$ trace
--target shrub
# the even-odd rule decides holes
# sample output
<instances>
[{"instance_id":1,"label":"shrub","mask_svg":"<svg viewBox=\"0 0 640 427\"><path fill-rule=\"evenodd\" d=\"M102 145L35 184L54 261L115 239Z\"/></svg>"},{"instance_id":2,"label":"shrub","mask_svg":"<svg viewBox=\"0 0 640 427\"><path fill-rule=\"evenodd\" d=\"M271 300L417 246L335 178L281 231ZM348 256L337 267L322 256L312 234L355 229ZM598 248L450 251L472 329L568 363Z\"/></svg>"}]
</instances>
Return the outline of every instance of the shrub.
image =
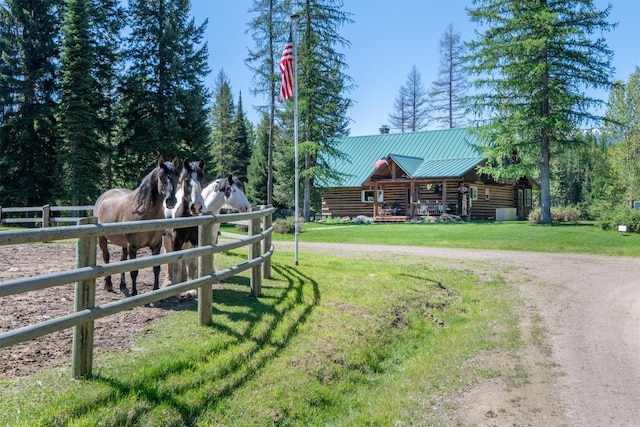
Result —
<instances>
[{"instance_id":1,"label":"shrub","mask_svg":"<svg viewBox=\"0 0 640 427\"><path fill-rule=\"evenodd\" d=\"M290 217L276 219L273 224L274 232L280 234L291 234L295 233L295 217L290 216ZM299 231L302 231L304 223L304 219L299 217Z\"/></svg>"},{"instance_id":2,"label":"shrub","mask_svg":"<svg viewBox=\"0 0 640 427\"><path fill-rule=\"evenodd\" d=\"M367 217L363 215L359 215L354 219L354 223L357 224L371 224L372 221L371 218Z\"/></svg>"},{"instance_id":3,"label":"shrub","mask_svg":"<svg viewBox=\"0 0 640 427\"><path fill-rule=\"evenodd\" d=\"M618 225L627 225L627 232L640 232L640 212L629 207L619 207L605 212L599 217L597 222L601 229L606 230L615 230Z\"/></svg>"},{"instance_id":4,"label":"shrub","mask_svg":"<svg viewBox=\"0 0 640 427\"><path fill-rule=\"evenodd\" d=\"M553 222L573 222L578 221L581 217L580 210L576 207L570 206L566 207L551 208L551 216ZM540 221L541 212L540 208L536 208L529 213L528 218L529 221Z\"/></svg>"}]
</instances>

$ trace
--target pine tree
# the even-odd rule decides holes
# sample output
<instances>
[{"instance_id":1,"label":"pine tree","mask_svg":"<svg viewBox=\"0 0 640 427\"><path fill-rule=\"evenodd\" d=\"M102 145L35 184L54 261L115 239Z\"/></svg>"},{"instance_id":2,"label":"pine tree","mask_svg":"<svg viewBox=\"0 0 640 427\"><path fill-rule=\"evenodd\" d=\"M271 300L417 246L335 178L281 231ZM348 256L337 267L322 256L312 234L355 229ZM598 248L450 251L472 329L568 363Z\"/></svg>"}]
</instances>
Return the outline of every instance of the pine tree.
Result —
<instances>
[{"instance_id":1,"label":"pine tree","mask_svg":"<svg viewBox=\"0 0 640 427\"><path fill-rule=\"evenodd\" d=\"M278 94L280 75L276 70L276 66L280 53L281 46L276 45L277 41L284 39L288 33L288 25L287 2L274 0L254 0L251 12L255 13L255 17L249 24L249 30L255 43L255 49L249 51L249 55L246 62L249 67L254 73L254 78L252 86L252 94L263 94L267 100L267 105L260 108L268 112L269 123L267 153L267 162L266 166L267 176L266 198L262 203L273 204L273 149L274 131L276 115L276 98Z\"/></svg>"},{"instance_id":2,"label":"pine tree","mask_svg":"<svg viewBox=\"0 0 640 427\"><path fill-rule=\"evenodd\" d=\"M636 67L635 72L631 74L627 83L620 81L615 81L610 90L608 105L605 115L605 124L603 128L604 138L612 144L609 151L613 169L620 184L625 193L619 202L630 207L633 200L640 200L640 67Z\"/></svg>"},{"instance_id":3,"label":"pine tree","mask_svg":"<svg viewBox=\"0 0 640 427\"><path fill-rule=\"evenodd\" d=\"M0 46L3 55L0 64L0 160L0 206L35 206L52 202L52 191L56 186L57 168L55 151L57 146L56 114L58 45L59 39L61 0L6 0L0 4Z\"/></svg>"},{"instance_id":4,"label":"pine tree","mask_svg":"<svg viewBox=\"0 0 640 427\"><path fill-rule=\"evenodd\" d=\"M247 171L247 176L248 182L245 190L248 199L252 202L258 204L273 204L273 201L267 203L268 197L268 177L267 170L269 143L270 143L271 127L269 114L263 112L262 119L257 127L255 142L253 146L251 158Z\"/></svg>"},{"instance_id":5,"label":"pine tree","mask_svg":"<svg viewBox=\"0 0 640 427\"><path fill-rule=\"evenodd\" d=\"M464 45L461 40L460 32L454 33L451 23L440 40L439 50L440 56L440 64L438 72L438 79L432 83L432 88L429 96L431 103L431 119L446 128L453 128L465 126L465 109L463 101L467 90L467 81L463 69L462 58L464 54Z\"/></svg>"},{"instance_id":6,"label":"pine tree","mask_svg":"<svg viewBox=\"0 0 640 427\"><path fill-rule=\"evenodd\" d=\"M394 101L394 112L389 115L389 121L392 127L399 130L403 133L409 129L410 111L408 92L406 86L402 85L397 96Z\"/></svg>"},{"instance_id":7,"label":"pine tree","mask_svg":"<svg viewBox=\"0 0 640 427\"><path fill-rule=\"evenodd\" d=\"M316 210L320 210L320 193L313 182L320 184L334 174L324 159L333 156L339 156L340 152L332 143L332 137L349 135L347 111L353 101L345 96L351 89L351 78L344 73L347 67L344 54L338 52L337 47L349 47L349 42L340 35L339 30L341 26L352 22L348 13L341 10L343 6L342 0L300 0L294 4L294 10L300 11L299 25L301 38L297 52L299 112L299 124L302 156L304 157L304 168L301 173L304 184L303 214L306 221L310 220L312 203Z\"/></svg>"},{"instance_id":8,"label":"pine tree","mask_svg":"<svg viewBox=\"0 0 640 427\"><path fill-rule=\"evenodd\" d=\"M130 0L129 13L132 18L130 35L127 39L126 60L129 66L125 73L125 81L123 87L123 115L127 122L124 130L126 138L119 144L117 158L120 163L120 174L132 185L139 180L139 170L152 163L159 154L169 157L177 156L195 158L202 157L209 165L209 130L206 124L208 96L203 80L209 71L207 64L207 46L201 42L208 21L197 27L193 18L189 20L190 0L162 0L151 2L144 0Z\"/></svg>"},{"instance_id":9,"label":"pine tree","mask_svg":"<svg viewBox=\"0 0 640 427\"><path fill-rule=\"evenodd\" d=\"M490 118L476 131L484 142L481 148L488 160L487 165L480 170L499 179L515 179L538 172L540 183L541 223L551 223L550 200L550 154L582 141L580 134L574 131L584 121L598 118L588 111L590 107L600 105L600 101L585 94L584 87L606 87L610 84L612 52L607 48L604 38L590 39L592 33L613 28L607 21L611 8L600 11L596 10L592 0L577 2L566 0L477 0L474 8L468 10L470 19L487 29L477 39L468 44L470 51L466 69L477 78L474 82L476 90L470 98L474 112L484 119ZM521 161L504 166L502 161L515 153Z\"/></svg>"},{"instance_id":10,"label":"pine tree","mask_svg":"<svg viewBox=\"0 0 640 427\"><path fill-rule=\"evenodd\" d=\"M420 74L416 66L413 66L407 78L406 83L402 86L394 104L395 110L389 117L391 124L402 132L406 131L413 132L425 129L429 121L428 101L427 92L422 83Z\"/></svg>"},{"instance_id":11,"label":"pine tree","mask_svg":"<svg viewBox=\"0 0 640 427\"><path fill-rule=\"evenodd\" d=\"M95 94L98 92L97 83L93 77L94 50L89 39L89 0L68 0L65 8L60 71L61 77L61 99L59 107L58 120L61 142L57 151L59 165L64 165L60 189L69 195L72 205L83 205L93 203L100 193L99 183L102 182L100 160L102 151L98 145L97 118L96 112L98 104Z\"/></svg>"},{"instance_id":12,"label":"pine tree","mask_svg":"<svg viewBox=\"0 0 640 427\"><path fill-rule=\"evenodd\" d=\"M587 192L587 184L590 172L593 168L593 160L591 156L591 141L592 135L588 133L583 133L584 143L567 149L551 159L551 169L552 173L551 186L551 198L555 205L580 207L584 206L585 197Z\"/></svg>"},{"instance_id":13,"label":"pine tree","mask_svg":"<svg viewBox=\"0 0 640 427\"><path fill-rule=\"evenodd\" d=\"M113 156L119 140L118 138L121 121L119 90L121 84L123 65L123 37L121 32L125 25L124 9L119 0L91 0L89 8L89 38L92 44L93 52L93 64L92 75L96 82L95 92L96 102L96 123L97 139L96 144L100 149L102 173L104 179L101 184L102 190L123 186L124 182L114 182L113 171Z\"/></svg>"},{"instance_id":14,"label":"pine tree","mask_svg":"<svg viewBox=\"0 0 640 427\"><path fill-rule=\"evenodd\" d=\"M220 70L215 82L214 93L214 103L211 109L212 125L212 155L214 162L209 169L214 173L216 178L225 176L231 172L232 164L232 148L234 135L232 126L234 117L235 107L228 78L224 72L224 70Z\"/></svg>"},{"instance_id":15,"label":"pine tree","mask_svg":"<svg viewBox=\"0 0 640 427\"><path fill-rule=\"evenodd\" d=\"M231 143L229 147L229 166L228 173L230 173L246 179L247 175L247 170L251 157L251 149L250 132L248 128L248 124L242 104L242 96L240 93L236 112L232 120L232 131Z\"/></svg>"}]
</instances>

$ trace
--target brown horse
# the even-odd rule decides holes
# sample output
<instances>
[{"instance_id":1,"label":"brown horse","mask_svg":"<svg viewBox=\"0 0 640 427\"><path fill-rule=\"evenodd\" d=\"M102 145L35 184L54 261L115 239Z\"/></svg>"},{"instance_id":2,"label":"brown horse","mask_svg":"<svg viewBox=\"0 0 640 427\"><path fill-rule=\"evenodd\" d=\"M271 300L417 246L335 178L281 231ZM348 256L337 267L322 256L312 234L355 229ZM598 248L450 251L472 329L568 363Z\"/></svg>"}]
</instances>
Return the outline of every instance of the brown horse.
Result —
<instances>
[{"instance_id":1,"label":"brown horse","mask_svg":"<svg viewBox=\"0 0 640 427\"><path fill-rule=\"evenodd\" d=\"M177 167L178 163L177 157L171 162L165 162L161 155L158 160L158 166L149 173L135 190L121 189L111 189L102 194L97 200L93 211L98 220L98 224L141 220L164 219L164 207L173 208L177 202L175 195L177 179L179 174ZM150 248L155 256L161 250L163 230L145 232L104 236L99 236L99 243L105 264L109 263L109 252L107 246L107 240L123 248L121 260L132 259L136 259L138 249L146 247ZM135 270L130 272L132 283L131 295L137 295L136 280L139 271ZM160 266L154 266L154 290L158 289ZM105 290L113 291L111 276L105 276ZM121 273L120 290L126 293L125 273Z\"/></svg>"}]
</instances>

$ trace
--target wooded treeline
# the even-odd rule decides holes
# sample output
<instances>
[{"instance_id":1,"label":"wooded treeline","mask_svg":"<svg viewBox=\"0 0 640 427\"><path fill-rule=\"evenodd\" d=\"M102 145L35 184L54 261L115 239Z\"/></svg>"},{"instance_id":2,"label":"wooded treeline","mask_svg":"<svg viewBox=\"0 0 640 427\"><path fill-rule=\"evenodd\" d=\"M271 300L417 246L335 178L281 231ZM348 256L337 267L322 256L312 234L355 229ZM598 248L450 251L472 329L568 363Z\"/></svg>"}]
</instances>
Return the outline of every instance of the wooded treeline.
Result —
<instances>
[{"instance_id":1,"label":"wooded treeline","mask_svg":"<svg viewBox=\"0 0 640 427\"><path fill-rule=\"evenodd\" d=\"M92 204L103 190L116 187L135 188L143 176L156 164L158 156L203 159L209 180L231 173L248 180L246 191L252 202L288 207L293 204L293 130L291 102L279 104L276 97L279 81L278 61L288 35L291 10L299 12L299 72L301 160L305 168L305 205L309 211L312 197L320 198L312 189L316 178L324 176L320 154L331 151L330 137L348 134L346 111L352 101L344 96L350 85L344 58L334 47L349 44L339 36L338 28L349 20L338 0L255 0L248 25L256 43L246 61L256 74L252 90L265 96L263 121L254 125L247 120L240 92L233 94L231 80L220 69L213 88L206 87L209 53L203 36L208 21L198 22L190 15L190 0L3 0L0 5L0 206L37 206L46 203L83 205Z\"/></svg>"},{"instance_id":2,"label":"wooded treeline","mask_svg":"<svg viewBox=\"0 0 640 427\"><path fill-rule=\"evenodd\" d=\"M345 72L348 41L341 36L341 28L353 22L342 0L254 0L246 26L255 44L249 48L246 64L255 75L250 90L263 98L260 123L248 122L240 90L235 95L229 77L220 69L213 88L206 87L209 53L203 35L208 23L190 17L190 0L0 0L0 206L37 206L45 203L91 205L102 191L115 187L133 188L155 164L158 156L204 159L209 180L231 173L245 178L247 195L252 202L288 208L294 204L293 99L278 103L281 76L277 65L290 32L291 12L296 11L300 156L303 216L308 219L312 210L320 210L320 186L335 173L327 165L328 158L341 155L331 138L348 135L351 79ZM487 24L478 39L464 44L451 25L441 38L438 77L429 90L423 89L418 70L414 66L396 100L395 111L390 117L396 130L413 131L436 125L444 127L472 126L488 143L480 148L489 160L483 172L502 180L527 175L542 182L541 200L543 222L548 222L550 206L575 206L584 217L598 218L640 199L640 89L638 69L626 81L609 82L612 55L601 37L589 40L593 27L606 31L616 26L606 22L610 8L598 12L590 0L582 8L567 0L527 0L525 8L516 0L482 0L469 13L471 21ZM596 119L589 108L599 101L585 96L584 87L611 87L605 118L599 125L600 133L584 133L579 130L584 118ZM522 37L505 37L501 34L518 34ZM470 82L476 91L467 93Z\"/></svg>"}]
</instances>

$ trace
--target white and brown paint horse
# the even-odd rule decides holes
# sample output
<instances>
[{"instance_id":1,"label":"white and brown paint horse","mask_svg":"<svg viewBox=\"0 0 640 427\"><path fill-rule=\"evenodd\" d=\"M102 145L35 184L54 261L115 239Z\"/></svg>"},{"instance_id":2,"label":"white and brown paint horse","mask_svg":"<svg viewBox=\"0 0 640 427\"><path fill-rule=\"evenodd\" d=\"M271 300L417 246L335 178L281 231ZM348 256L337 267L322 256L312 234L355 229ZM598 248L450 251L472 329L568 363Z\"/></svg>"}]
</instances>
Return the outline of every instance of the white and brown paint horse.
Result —
<instances>
[{"instance_id":1,"label":"white and brown paint horse","mask_svg":"<svg viewBox=\"0 0 640 427\"><path fill-rule=\"evenodd\" d=\"M185 159L182 171L178 181L178 189L176 193L177 203L172 209L165 209L164 213L166 218L173 218L188 217L200 214L205 205L202 194L204 179L204 160L191 162L187 159ZM166 252L181 250L184 243L189 243L194 246L197 245L198 231L197 227L186 227L167 230L163 238L163 245ZM168 266L168 273L169 277L174 277L173 269L176 268L177 263L170 263Z\"/></svg>"},{"instance_id":2,"label":"white and brown paint horse","mask_svg":"<svg viewBox=\"0 0 640 427\"><path fill-rule=\"evenodd\" d=\"M203 212L211 212L217 215L224 206L241 212L247 212L251 210L251 206L245 195L242 181L236 177L230 175L226 178L221 178L214 181L207 186L202 190L202 196L204 199L204 205ZM175 284L187 280L196 278L196 259L190 259L181 262L170 264L168 271L170 284ZM165 251L177 250L193 246L197 246L197 228L194 228L192 236L194 238L187 240L183 240L178 249L176 245L171 246L165 238L164 245ZM215 240L217 237L219 226L217 222L213 227L212 232Z\"/></svg>"},{"instance_id":3,"label":"white and brown paint horse","mask_svg":"<svg viewBox=\"0 0 640 427\"><path fill-rule=\"evenodd\" d=\"M161 155L156 167L143 179L138 187L134 190L120 188L108 190L99 197L95 204L93 211L100 224L141 220L164 219L164 207L173 208L177 202L175 194L178 177L178 157L171 162L164 161ZM163 230L104 236L99 237L99 245L102 251L103 261L108 265L110 257L107 240L123 248L121 260L135 259L140 248L149 247L154 255L158 254L161 250ZM130 272L132 283L131 295L137 295L136 280L139 272L135 270ZM160 266L153 266L154 281L153 290L158 289ZM105 290L113 291L111 276L105 276ZM126 293L125 273L121 273L120 290Z\"/></svg>"}]
</instances>

